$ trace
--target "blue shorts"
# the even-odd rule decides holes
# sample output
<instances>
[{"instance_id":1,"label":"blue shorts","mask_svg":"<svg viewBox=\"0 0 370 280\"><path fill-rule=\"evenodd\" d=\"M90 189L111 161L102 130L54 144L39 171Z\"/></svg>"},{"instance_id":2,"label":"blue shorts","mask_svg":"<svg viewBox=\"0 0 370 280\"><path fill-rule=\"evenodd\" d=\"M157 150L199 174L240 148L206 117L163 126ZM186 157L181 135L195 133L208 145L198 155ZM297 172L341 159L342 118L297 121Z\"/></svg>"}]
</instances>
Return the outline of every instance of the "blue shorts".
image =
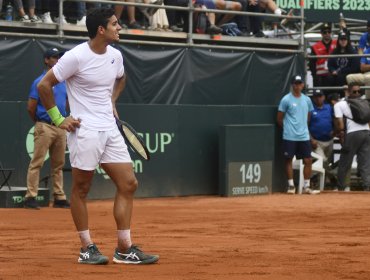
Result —
<instances>
[{"instance_id":1,"label":"blue shorts","mask_svg":"<svg viewBox=\"0 0 370 280\"><path fill-rule=\"evenodd\" d=\"M283 138L283 152L285 157L290 159L296 156L297 159L310 158L311 158L311 152L312 150L310 141L296 141L284 140Z\"/></svg>"},{"instance_id":2,"label":"blue shorts","mask_svg":"<svg viewBox=\"0 0 370 280\"><path fill-rule=\"evenodd\" d=\"M195 4L202 5L206 6L207 9L216 9L215 0L195 0Z\"/></svg>"}]
</instances>

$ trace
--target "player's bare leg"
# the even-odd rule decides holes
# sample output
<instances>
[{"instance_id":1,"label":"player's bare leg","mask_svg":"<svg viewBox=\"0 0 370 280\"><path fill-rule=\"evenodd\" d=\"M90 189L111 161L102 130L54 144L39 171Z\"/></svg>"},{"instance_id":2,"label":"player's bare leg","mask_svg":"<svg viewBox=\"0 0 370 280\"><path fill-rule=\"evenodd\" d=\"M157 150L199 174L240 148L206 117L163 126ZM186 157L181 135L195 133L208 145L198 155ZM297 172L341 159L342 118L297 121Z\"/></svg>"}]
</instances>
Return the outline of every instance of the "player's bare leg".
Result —
<instances>
[{"instance_id":1,"label":"player's bare leg","mask_svg":"<svg viewBox=\"0 0 370 280\"><path fill-rule=\"evenodd\" d=\"M84 264L107 264L109 261L108 257L102 255L94 243L91 240L89 232L88 223L88 213L86 204L86 200L91 184L94 173L94 171L89 171L81 170L76 168L72 168L72 182L71 205L71 211L74 223L79 234L81 242L81 248L79 257L77 262Z\"/></svg>"},{"instance_id":2,"label":"player's bare leg","mask_svg":"<svg viewBox=\"0 0 370 280\"><path fill-rule=\"evenodd\" d=\"M114 205L114 217L117 225L118 237L117 248L114 255L113 262L117 263L134 264L148 264L158 262L159 256L155 255L148 255L144 253L136 246L131 243L130 228L133 205L133 198L138 185L138 183L134 173L132 163L105 163L100 165L114 182L117 189Z\"/></svg>"}]
</instances>

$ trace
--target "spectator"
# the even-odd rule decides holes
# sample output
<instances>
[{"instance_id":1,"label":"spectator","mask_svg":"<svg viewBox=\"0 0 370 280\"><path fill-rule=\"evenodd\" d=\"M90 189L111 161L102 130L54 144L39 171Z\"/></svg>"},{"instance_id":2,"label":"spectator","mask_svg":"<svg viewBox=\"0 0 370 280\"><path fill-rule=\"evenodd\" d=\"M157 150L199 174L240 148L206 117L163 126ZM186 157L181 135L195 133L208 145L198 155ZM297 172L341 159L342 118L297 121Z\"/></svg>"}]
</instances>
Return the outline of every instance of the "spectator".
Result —
<instances>
[{"instance_id":1,"label":"spectator","mask_svg":"<svg viewBox=\"0 0 370 280\"><path fill-rule=\"evenodd\" d=\"M329 76L331 80L330 85L333 86L342 86L346 84L346 77L348 74L360 72L360 59L357 57L331 57L328 61L328 68L331 75ZM332 53L333 54L342 55L347 54L351 55L356 53L352 46L347 33L345 31L341 31L338 36L338 39L336 47Z\"/></svg>"},{"instance_id":2,"label":"spectator","mask_svg":"<svg viewBox=\"0 0 370 280\"><path fill-rule=\"evenodd\" d=\"M325 96L321 90L317 89L313 91L313 96L312 98L314 110L312 111L311 116L309 123L310 140L313 151L323 157L324 169L325 167L327 179L330 174L329 162L331 162L333 150L333 110L331 105L325 103ZM329 178L333 181L334 178Z\"/></svg>"},{"instance_id":3,"label":"spectator","mask_svg":"<svg viewBox=\"0 0 370 280\"><path fill-rule=\"evenodd\" d=\"M249 16L249 24L251 33L256 37L265 37L265 35L262 30L262 17L258 16ZM248 0L247 11L248 12L259 13L261 12L259 2L261 0Z\"/></svg>"},{"instance_id":4,"label":"spectator","mask_svg":"<svg viewBox=\"0 0 370 280\"><path fill-rule=\"evenodd\" d=\"M367 22L367 32L364 33L360 38L358 46L358 52L359 54L363 54L366 50L367 49L369 49L370 45L370 18Z\"/></svg>"},{"instance_id":5,"label":"spectator","mask_svg":"<svg viewBox=\"0 0 370 280\"><path fill-rule=\"evenodd\" d=\"M216 0L195 0L195 4L197 4L205 7L208 9L214 9L227 10L240 11L241 9L241 4L237 2L232 1ZM228 22L235 16L231 14L222 15L220 19L218 20L217 24L218 26L216 26L216 15L213 13L207 13L208 15L208 19L210 23L210 25L208 28L208 32L212 34L218 34L222 32L222 28L217 27Z\"/></svg>"},{"instance_id":6,"label":"spectator","mask_svg":"<svg viewBox=\"0 0 370 280\"><path fill-rule=\"evenodd\" d=\"M370 86L370 57L362 57L360 61L360 69L362 73L356 74L351 74L347 76L347 83L356 83L368 86ZM366 89L365 92L366 95L366 99L370 100L370 89ZM363 53L366 54L370 54L370 48L369 48Z\"/></svg>"},{"instance_id":7,"label":"spectator","mask_svg":"<svg viewBox=\"0 0 370 280\"><path fill-rule=\"evenodd\" d=\"M266 10L273 13L277 15L282 15L282 14L284 11L278 7L276 3L272 0L260 0L259 3L260 7L262 10Z\"/></svg>"},{"instance_id":8,"label":"spectator","mask_svg":"<svg viewBox=\"0 0 370 280\"><path fill-rule=\"evenodd\" d=\"M313 78L313 82L314 86L318 87L323 86L330 86L330 74L327 65L328 58L314 58L309 60L309 67ZM326 23L321 27L321 32L322 40L314 44L311 48L311 55L328 55L332 53L336 46L336 40L333 40L331 36L331 28L330 24Z\"/></svg>"},{"instance_id":9,"label":"spectator","mask_svg":"<svg viewBox=\"0 0 370 280\"><path fill-rule=\"evenodd\" d=\"M43 14L41 16L43 23L51 24L55 22L53 20L54 18L57 23L59 20L59 11L58 13L59 8L58 3L54 1L50 0L41 0L41 10ZM64 15L62 15L61 20L63 24L68 24Z\"/></svg>"},{"instance_id":10,"label":"spectator","mask_svg":"<svg viewBox=\"0 0 370 280\"><path fill-rule=\"evenodd\" d=\"M136 21L135 12L136 11L135 6L125 6L127 7L128 25L121 24L121 25L124 28L137 29L143 29L143 27ZM115 14L118 20L120 21L124 8L124 6L122 5L116 5L114 6L115 12ZM135 0L114 0L117 1L126 2L135 3Z\"/></svg>"},{"instance_id":11,"label":"spectator","mask_svg":"<svg viewBox=\"0 0 370 280\"><path fill-rule=\"evenodd\" d=\"M177 32L186 31L187 33L188 27L188 12L184 11L168 10L166 10L167 15L170 28L172 31ZM187 7L188 5L188 1L186 0L164 0L164 5L174 6ZM183 28L179 27L183 25Z\"/></svg>"},{"instance_id":12,"label":"spectator","mask_svg":"<svg viewBox=\"0 0 370 280\"><path fill-rule=\"evenodd\" d=\"M277 123L283 130L283 150L285 158L285 167L288 180L288 194L295 194L295 187L293 179L293 158L295 155L297 159L303 159L304 167L304 181L303 192L306 194L317 194L319 191L311 189L310 182L312 171L311 147L310 138L308 127L308 123L313 106L309 97L305 96L302 92L304 85L303 78L299 75L293 76L291 81L292 87L292 91L284 96L280 102L277 115Z\"/></svg>"},{"instance_id":13,"label":"spectator","mask_svg":"<svg viewBox=\"0 0 370 280\"><path fill-rule=\"evenodd\" d=\"M40 210L36 200L39 184L40 171L44 163L47 152L49 152L51 164L51 175L53 183L54 207L59 208L69 208L69 203L66 198L63 188L63 168L65 161L66 139L66 134L65 130L57 127L52 123L50 118L47 113L45 108L42 104L36 86L41 79L45 76L47 71L51 69L58 61L61 53L57 48L47 49L44 55L44 62L47 68L32 84L28 101L28 112L31 118L35 123L34 134L34 151L32 159L29 165L27 176L27 191L25 196L24 207L26 208ZM66 116L67 95L65 82L56 84L53 88L54 99L62 115Z\"/></svg>"},{"instance_id":14,"label":"spectator","mask_svg":"<svg viewBox=\"0 0 370 280\"><path fill-rule=\"evenodd\" d=\"M20 21L25 22L41 23L42 21L35 13L35 0L28 0L29 15L26 14L24 9L22 0L15 0L15 5L18 10L20 18Z\"/></svg>"},{"instance_id":15,"label":"spectator","mask_svg":"<svg viewBox=\"0 0 370 280\"><path fill-rule=\"evenodd\" d=\"M342 147L340 154L340 157L338 165L338 186L339 190L350 191L350 187L348 183L346 185L346 177L351 168L354 156L357 155L358 163L358 170L361 176L365 190L369 192L370 184L370 145L369 124L359 124L352 120L353 116L350 108L345 98L334 105L335 121L335 130L339 136ZM361 98L360 87L358 84L350 84L348 87L349 94L348 98Z\"/></svg>"}]
</instances>

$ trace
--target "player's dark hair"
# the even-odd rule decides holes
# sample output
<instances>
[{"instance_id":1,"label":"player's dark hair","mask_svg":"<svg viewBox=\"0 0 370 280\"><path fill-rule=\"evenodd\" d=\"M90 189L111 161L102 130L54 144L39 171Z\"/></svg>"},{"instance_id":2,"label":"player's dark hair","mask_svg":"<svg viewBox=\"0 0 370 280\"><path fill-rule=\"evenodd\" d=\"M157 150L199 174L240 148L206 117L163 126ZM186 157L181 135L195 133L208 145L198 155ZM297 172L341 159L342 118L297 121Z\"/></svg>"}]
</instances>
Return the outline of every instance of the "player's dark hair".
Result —
<instances>
[{"instance_id":1,"label":"player's dark hair","mask_svg":"<svg viewBox=\"0 0 370 280\"><path fill-rule=\"evenodd\" d=\"M88 31L88 35L90 39L92 39L96 37L99 26L101 26L106 29L110 18L114 15L114 10L110 8L97 8L95 9L90 9L87 14L86 21L86 26Z\"/></svg>"}]
</instances>

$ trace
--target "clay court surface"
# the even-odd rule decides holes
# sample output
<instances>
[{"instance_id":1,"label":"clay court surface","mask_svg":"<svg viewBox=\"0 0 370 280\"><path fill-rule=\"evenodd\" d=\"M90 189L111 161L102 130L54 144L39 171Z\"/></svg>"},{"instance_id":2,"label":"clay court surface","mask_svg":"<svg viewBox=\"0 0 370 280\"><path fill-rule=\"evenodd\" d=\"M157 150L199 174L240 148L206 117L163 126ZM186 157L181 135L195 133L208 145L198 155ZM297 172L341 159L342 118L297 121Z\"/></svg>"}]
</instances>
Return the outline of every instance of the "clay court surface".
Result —
<instances>
[{"instance_id":1,"label":"clay court surface","mask_svg":"<svg viewBox=\"0 0 370 280\"><path fill-rule=\"evenodd\" d=\"M215 279L271 279L275 280L286 279L370 279L370 194L360 192L356 193L325 193L316 196L302 195L289 196L284 194L279 194L251 197L227 198L212 196L173 198L135 199L132 234L134 243L139 244L146 251L160 254L159 264L149 265L118 265L111 262L105 266L77 265L79 241L73 225L69 210L48 208L43 208L39 211L22 209L0 209L0 279L151 279L155 280L178 279L210 280ZM89 201L90 220L92 236L102 252L112 257L116 239L115 226L112 216L112 200Z\"/></svg>"}]
</instances>

